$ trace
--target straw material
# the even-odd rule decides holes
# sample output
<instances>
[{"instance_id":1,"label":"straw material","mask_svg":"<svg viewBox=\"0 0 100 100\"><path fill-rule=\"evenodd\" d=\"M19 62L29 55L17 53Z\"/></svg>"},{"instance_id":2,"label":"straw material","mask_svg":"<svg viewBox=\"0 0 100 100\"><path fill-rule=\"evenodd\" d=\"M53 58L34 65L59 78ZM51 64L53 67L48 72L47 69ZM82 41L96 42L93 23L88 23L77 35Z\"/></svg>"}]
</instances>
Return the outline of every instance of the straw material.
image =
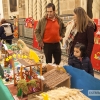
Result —
<instances>
[{"instance_id":1,"label":"straw material","mask_svg":"<svg viewBox=\"0 0 100 100\"><path fill-rule=\"evenodd\" d=\"M36 96L33 97L32 99L28 99L28 100L44 100L44 96L42 94L47 95L49 99L48 100L92 100L86 96L83 93L80 92L80 90L77 89L70 89L65 87L61 87L53 90L50 90L50 91L40 94L39 96L36 95ZM47 100L47 99L46 99Z\"/></svg>"}]
</instances>

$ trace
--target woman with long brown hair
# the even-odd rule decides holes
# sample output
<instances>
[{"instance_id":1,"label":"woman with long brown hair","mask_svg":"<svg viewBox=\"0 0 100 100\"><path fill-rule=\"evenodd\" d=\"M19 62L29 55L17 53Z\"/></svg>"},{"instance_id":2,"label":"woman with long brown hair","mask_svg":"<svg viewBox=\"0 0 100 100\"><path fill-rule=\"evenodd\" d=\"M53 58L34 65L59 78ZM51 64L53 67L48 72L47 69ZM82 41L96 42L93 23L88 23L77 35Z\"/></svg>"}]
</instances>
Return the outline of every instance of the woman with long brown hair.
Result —
<instances>
[{"instance_id":1,"label":"woman with long brown hair","mask_svg":"<svg viewBox=\"0 0 100 100\"><path fill-rule=\"evenodd\" d=\"M92 19L91 20L85 11L82 7L78 7L74 9L74 16L73 18L74 24L72 28L72 30L71 30L66 42L69 49L70 55L74 52L73 51L74 47L77 42L80 43L84 44L86 47L86 52L88 57L90 58L92 51L92 50L94 43L94 31L96 31L96 26Z\"/></svg>"}]
</instances>

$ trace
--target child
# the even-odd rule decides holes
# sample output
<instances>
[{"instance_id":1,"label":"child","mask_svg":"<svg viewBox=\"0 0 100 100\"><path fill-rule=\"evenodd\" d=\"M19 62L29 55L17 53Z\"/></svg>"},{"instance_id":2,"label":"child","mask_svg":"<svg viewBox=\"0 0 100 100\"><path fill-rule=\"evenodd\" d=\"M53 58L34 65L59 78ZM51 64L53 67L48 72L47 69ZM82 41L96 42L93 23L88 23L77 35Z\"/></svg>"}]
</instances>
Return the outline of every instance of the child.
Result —
<instances>
[{"instance_id":1,"label":"child","mask_svg":"<svg viewBox=\"0 0 100 100\"><path fill-rule=\"evenodd\" d=\"M77 43L74 47L74 51L73 55L68 58L68 64L72 66L73 67L80 69L85 70L85 71L93 76L94 76L94 74L93 70L92 65L89 58L86 56L86 49L85 45L81 44L82 43Z\"/></svg>"}]
</instances>

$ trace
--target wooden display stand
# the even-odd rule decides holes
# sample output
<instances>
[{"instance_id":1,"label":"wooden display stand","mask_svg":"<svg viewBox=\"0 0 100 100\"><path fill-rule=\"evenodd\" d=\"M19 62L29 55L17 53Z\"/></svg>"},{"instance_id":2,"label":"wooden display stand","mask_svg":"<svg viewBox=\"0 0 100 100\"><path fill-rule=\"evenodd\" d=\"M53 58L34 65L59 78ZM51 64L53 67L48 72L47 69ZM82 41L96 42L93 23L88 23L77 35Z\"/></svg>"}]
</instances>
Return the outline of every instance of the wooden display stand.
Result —
<instances>
[{"instance_id":1,"label":"wooden display stand","mask_svg":"<svg viewBox=\"0 0 100 100\"><path fill-rule=\"evenodd\" d=\"M40 63L35 63L31 60L27 59L16 59L20 62L21 66L19 69L18 73L16 73L16 68L15 67L13 68L14 76L14 85L17 85L20 80L25 79L27 83L28 81L29 83L32 79L35 80L36 80L36 85L38 85L38 87L34 89L36 90L34 91L33 91L33 87L31 87L31 89L32 91L29 91L28 94L34 93L38 93L37 94L43 91L43 87L41 79L38 79L37 75L38 76L36 72L35 73L36 69L35 71L33 69L37 68L35 69L39 68L40 69L39 72L41 76L42 74L42 64ZM19 80L17 80L17 77L19 77ZM29 63L30 62L32 63Z\"/></svg>"},{"instance_id":2,"label":"wooden display stand","mask_svg":"<svg viewBox=\"0 0 100 100\"><path fill-rule=\"evenodd\" d=\"M32 62L34 63L31 62L31 64L27 61L32 61L28 59L18 59L18 60L22 66L20 68L20 72L18 73L17 74L20 78L20 79L24 79L24 76L25 72L24 74L23 69L26 69L24 68L28 69L29 73L29 74L31 77L33 73L36 73L32 70L32 66L36 67L35 68L39 67L40 69L40 75L42 75L42 64L40 63L36 63ZM15 72L15 67L13 68L14 76L14 85L18 84L17 83L16 77L16 72L15 74L16 70Z\"/></svg>"}]
</instances>

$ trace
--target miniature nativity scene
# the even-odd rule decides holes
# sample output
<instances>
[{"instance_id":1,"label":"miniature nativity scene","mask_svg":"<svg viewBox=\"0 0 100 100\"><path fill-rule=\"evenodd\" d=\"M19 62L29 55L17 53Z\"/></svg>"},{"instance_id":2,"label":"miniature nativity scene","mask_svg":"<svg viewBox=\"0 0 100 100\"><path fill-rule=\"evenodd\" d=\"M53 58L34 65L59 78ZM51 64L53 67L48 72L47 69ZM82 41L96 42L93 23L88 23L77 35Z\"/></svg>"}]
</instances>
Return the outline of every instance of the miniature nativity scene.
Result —
<instances>
[{"instance_id":1,"label":"miniature nativity scene","mask_svg":"<svg viewBox=\"0 0 100 100\"><path fill-rule=\"evenodd\" d=\"M38 56L33 50L28 48L25 43L21 40L18 40L17 44L7 45L9 44L2 44L1 49L1 54L2 52L1 57L2 55L0 70L1 79L3 80L4 84L9 84L11 83L18 87L17 90L18 88L18 97L19 95L19 91L21 91L26 94L36 92L42 91L41 79L43 79L42 74L42 64ZM27 88L31 87L31 89L29 89Z\"/></svg>"},{"instance_id":2,"label":"miniature nativity scene","mask_svg":"<svg viewBox=\"0 0 100 100\"><path fill-rule=\"evenodd\" d=\"M69 89L71 84L70 80L71 76L70 75L62 66L51 64L45 64L45 66L42 62L43 59L40 58L43 58L39 56L35 51L31 49L20 39L17 42L17 43L10 45L1 42L1 48L0 55L1 59L0 72L0 80L2 80L3 84L6 85L13 84L14 87L16 87L16 95L18 100L21 98L22 99L27 96L28 100L64 100L63 98L65 97L63 94L62 98L54 95L54 91L58 93L59 92L63 93L64 88L68 96L67 95L66 100L71 100L69 97L72 98L69 96L73 96L73 94L78 94L79 92L83 99L80 100L90 100L89 98L85 96L78 90L73 90ZM53 98L53 97L59 97L54 99ZM16 98L13 96L14 99L10 99L13 100ZM76 97L74 96L74 98L77 98L77 95ZM77 100L78 99L73 99L73 100ZM71 94L68 94L69 93Z\"/></svg>"}]
</instances>

